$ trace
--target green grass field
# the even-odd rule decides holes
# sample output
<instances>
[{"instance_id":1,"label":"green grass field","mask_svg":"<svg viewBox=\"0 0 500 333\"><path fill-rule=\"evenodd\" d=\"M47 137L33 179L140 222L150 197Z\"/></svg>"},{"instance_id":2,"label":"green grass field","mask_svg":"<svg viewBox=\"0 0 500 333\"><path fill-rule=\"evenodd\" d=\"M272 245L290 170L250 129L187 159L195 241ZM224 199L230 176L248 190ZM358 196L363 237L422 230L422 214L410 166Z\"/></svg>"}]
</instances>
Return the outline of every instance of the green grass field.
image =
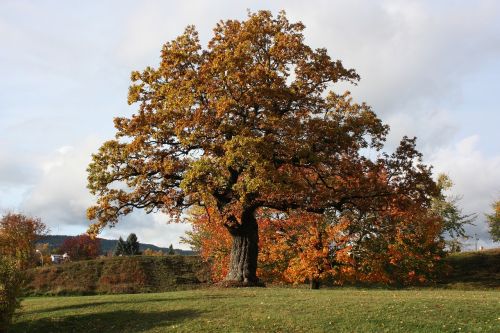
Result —
<instances>
[{"instance_id":1,"label":"green grass field","mask_svg":"<svg viewBox=\"0 0 500 333\"><path fill-rule=\"evenodd\" d=\"M54 297L31 297L23 300L21 309L15 317L11 332L250 332L488 332L500 332L500 291L467 291L438 289L396 290L363 289L345 288L314 290L286 288L244 288L240 289L206 289L149 294L136 294Z\"/></svg>"}]
</instances>

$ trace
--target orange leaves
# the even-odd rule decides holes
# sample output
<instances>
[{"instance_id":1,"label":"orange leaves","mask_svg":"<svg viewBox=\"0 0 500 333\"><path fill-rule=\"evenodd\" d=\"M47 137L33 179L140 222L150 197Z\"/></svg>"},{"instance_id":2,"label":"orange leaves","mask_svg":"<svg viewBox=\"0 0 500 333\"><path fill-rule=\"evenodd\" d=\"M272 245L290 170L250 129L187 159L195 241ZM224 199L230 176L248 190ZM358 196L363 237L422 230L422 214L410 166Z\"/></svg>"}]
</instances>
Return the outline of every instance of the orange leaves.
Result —
<instances>
[{"instance_id":1,"label":"orange leaves","mask_svg":"<svg viewBox=\"0 0 500 333\"><path fill-rule=\"evenodd\" d=\"M368 283L400 284L405 285L426 283L434 278L441 268L442 244L439 239L441 220L419 209L403 211L396 206L386 211L362 216L347 213L335 216L326 216L308 213L297 213L285 214L274 211L260 211L258 215L260 248L258 275L266 281L300 283L313 279L318 281L329 279L338 284L361 282ZM206 216L193 220L195 234L202 237L201 246L201 253L204 258L212 263L214 280L222 279L226 273L224 269L229 259L231 239L223 226L214 220L210 224ZM372 230L369 237L362 236Z\"/></svg>"},{"instance_id":2,"label":"orange leaves","mask_svg":"<svg viewBox=\"0 0 500 333\"><path fill-rule=\"evenodd\" d=\"M183 242L187 243L196 250L198 250L203 260L210 263L212 280L215 281L220 281L227 275L230 256L231 242L231 237L217 215L211 210L206 211L199 207L190 210L191 215L190 220L193 227L193 231L187 233L187 237L183 237Z\"/></svg>"},{"instance_id":3,"label":"orange leaves","mask_svg":"<svg viewBox=\"0 0 500 333\"><path fill-rule=\"evenodd\" d=\"M431 214L430 210L415 205L406 207L406 212L399 207L393 207L379 217L390 222L391 228L384 232L378 234L376 238L366 239L363 243L363 247L374 256L358 256L358 264L362 269L358 278L365 281L391 283L406 285L425 283L434 278L441 268L440 260L443 249L443 245L439 238L442 230L442 221Z\"/></svg>"},{"instance_id":4,"label":"orange leaves","mask_svg":"<svg viewBox=\"0 0 500 333\"><path fill-rule=\"evenodd\" d=\"M294 230L291 228L287 228L284 237L288 242L290 251L294 252L287 268L284 273L284 277L287 281L295 283L302 282L310 278L321 279L331 270L330 259L330 241L331 235L328 234L322 216L315 214L298 214L290 217L291 224L295 224L298 228Z\"/></svg>"}]
</instances>

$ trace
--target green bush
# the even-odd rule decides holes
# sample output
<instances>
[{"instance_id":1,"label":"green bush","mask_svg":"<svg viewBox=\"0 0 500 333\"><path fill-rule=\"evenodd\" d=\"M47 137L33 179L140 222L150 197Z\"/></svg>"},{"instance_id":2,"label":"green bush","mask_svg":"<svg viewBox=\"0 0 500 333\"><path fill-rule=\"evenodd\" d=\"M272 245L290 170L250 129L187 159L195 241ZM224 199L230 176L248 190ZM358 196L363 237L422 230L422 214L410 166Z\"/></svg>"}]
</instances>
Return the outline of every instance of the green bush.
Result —
<instances>
[{"instance_id":1,"label":"green bush","mask_svg":"<svg viewBox=\"0 0 500 333\"><path fill-rule=\"evenodd\" d=\"M19 307L19 302L18 298L21 292L21 288L23 281L23 276L17 267L14 261L4 256L0 256L0 332L6 331L8 326L10 323L14 312L17 307Z\"/></svg>"}]
</instances>

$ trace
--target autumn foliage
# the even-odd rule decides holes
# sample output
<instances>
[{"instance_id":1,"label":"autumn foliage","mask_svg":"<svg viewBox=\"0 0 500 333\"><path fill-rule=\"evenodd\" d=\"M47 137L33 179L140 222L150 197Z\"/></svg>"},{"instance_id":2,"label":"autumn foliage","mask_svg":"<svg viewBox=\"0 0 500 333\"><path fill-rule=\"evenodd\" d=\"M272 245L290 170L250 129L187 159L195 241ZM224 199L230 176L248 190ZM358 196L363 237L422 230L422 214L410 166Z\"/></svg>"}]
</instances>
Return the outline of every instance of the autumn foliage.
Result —
<instances>
[{"instance_id":1,"label":"autumn foliage","mask_svg":"<svg viewBox=\"0 0 500 333\"><path fill-rule=\"evenodd\" d=\"M26 216L26 215L14 213L6 213L0 220L0 254L8 257L15 261L21 270L35 266L38 261L35 250L35 246L37 241L47 234L48 230L47 226L42 222L40 218Z\"/></svg>"},{"instance_id":2,"label":"autumn foliage","mask_svg":"<svg viewBox=\"0 0 500 333\"><path fill-rule=\"evenodd\" d=\"M19 299L21 295L22 286L26 280L25 271L27 269L36 266L37 262L35 248L36 242L48 232L48 228L39 218L31 217L17 213L8 213L0 218L0 332L8 331L7 330L15 310L19 305Z\"/></svg>"},{"instance_id":3,"label":"autumn foliage","mask_svg":"<svg viewBox=\"0 0 500 333\"><path fill-rule=\"evenodd\" d=\"M104 143L94 155L88 169L88 187L98 200L86 211L93 222L89 232L96 233L136 209L143 209L147 212L162 211L179 222L190 207L202 207L208 214L200 219L200 244L213 233L211 257L218 263L217 274L226 274L226 280L247 285L258 284L257 270L259 250L264 258L279 258L287 271L286 278L291 280L320 279L328 275L346 276L363 274L368 277L390 271L382 258L374 264L361 264L356 251L389 251L394 258L409 243L396 237L398 229L405 238L409 229L417 238L420 232L404 225L399 216L405 212L427 211L431 199L438 191L429 167L423 164L414 139L404 137L394 153L384 153L382 149L389 129L367 104L354 102L349 92L339 92L332 89L340 82L356 84L360 78L355 71L344 67L341 61L332 59L324 48L314 49L304 43L304 24L289 22L284 12L274 16L268 11L258 11L243 21L231 20L218 22L208 43L204 48L193 25L188 27L183 34L163 46L159 66L132 72L128 103L137 105L137 112L130 117L119 117L114 120L116 129L115 138ZM290 240L275 240L283 249L282 255L270 249L271 238L265 239L267 218L271 229L275 219L293 225L303 223L304 234L296 235L292 227L284 228Z\"/></svg>"},{"instance_id":4,"label":"autumn foliage","mask_svg":"<svg viewBox=\"0 0 500 333\"><path fill-rule=\"evenodd\" d=\"M71 260L84 260L97 258L101 252L100 242L98 238L93 238L86 234L82 234L80 235L66 238L60 248L60 252L68 254Z\"/></svg>"},{"instance_id":5,"label":"autumn foliage","mask_svg":"<svg viewBox=\"0 0 500 333\"><path fill-rule=\"evenodd\" d=\"M334 284L371 283L378 283L394 285L406 285L423 284L434 281L438 274L442 272L442 260L444 243L441 237L442 227L442 220L434 215L417 211L398 211L394 209L375 216L367 217L365 221L351 214L339 217L325 216L310 213L296 214L290 216L278 213L262 213L259 219L260 235L260 249L258 275L263 281L278 283L309 283L316 289L323 280ZM193 230L188 236L189 240L200 238L199 247L201 257L211 264L212 277L213 281L221 281L225 276L230 254L231 240L220 224L209 223L206 214L193 221ZM361 231L360 226L364 223L369 223L370 237L366 236L367 230Z\"/></svg>"},{"instance_id":6,"label":"autumn foliage","mask_svg":"<svg viewBox=\"0 0 500 333\"><path fill-rule=\"evenodd\" d=\"M261 258L261 273L264 279L282 281L294 283L309 281L313 287L317 287L319 282L332 275L334 267L334 257L349 249L346 243L347 238L344 232L345 222L336 224L330 223L322 216L318 214L304 213L292 215L285 219L274 219L269 217L263 218L262 239L263 248Z\"/></svg>"},{"instance_id":7,"label":"autumn foliage","mask_svg":"<svg viewBox=\"0 0 500 333\"><path fill-rule=\"evenodd\" d=\"M209 264L211 277L213 281L220 281L227 276L230 257L230 253L232 241L231 237L227 232L223 224L219 221L214 221L215 216L209 213L209 210L204 210L194 206L190 211L190 216L189 220L192 224L193 230L186 232L186 236L182 238L182 242L190 245L195 250L199 252L202 259Z\"/></svg>"}]
</instances>

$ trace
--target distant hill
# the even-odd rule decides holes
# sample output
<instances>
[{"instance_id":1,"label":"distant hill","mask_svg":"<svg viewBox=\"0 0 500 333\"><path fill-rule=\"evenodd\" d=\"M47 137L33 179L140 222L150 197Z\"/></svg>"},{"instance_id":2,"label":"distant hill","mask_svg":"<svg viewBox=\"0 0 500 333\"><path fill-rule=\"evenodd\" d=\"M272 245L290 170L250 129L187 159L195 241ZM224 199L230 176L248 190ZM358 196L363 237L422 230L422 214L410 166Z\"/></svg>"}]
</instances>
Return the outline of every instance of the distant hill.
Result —
<instances>
[{"instance_id":1,"label":"distant hill","mask_svg":"<svg viewBox=\"0 0 500 333\"><path fill-rule=\"evenodd\" d=\"M62 235L47 235L42 238L38 243L48 243L51 249L55 249L60 247L66 238L72 237L74 236ZM114 250L118 241L114 240L99 238L101 245L101 251L103 255L109 252ZM161 250L164 252L168 252L168 248L160 247L152 244L140 243L140 251L145 251L143 250L150 249L156 251ZM195 255L196 252L188 250L175 249L175 253L182 255Z\"/></svg>"}]
</instances>

